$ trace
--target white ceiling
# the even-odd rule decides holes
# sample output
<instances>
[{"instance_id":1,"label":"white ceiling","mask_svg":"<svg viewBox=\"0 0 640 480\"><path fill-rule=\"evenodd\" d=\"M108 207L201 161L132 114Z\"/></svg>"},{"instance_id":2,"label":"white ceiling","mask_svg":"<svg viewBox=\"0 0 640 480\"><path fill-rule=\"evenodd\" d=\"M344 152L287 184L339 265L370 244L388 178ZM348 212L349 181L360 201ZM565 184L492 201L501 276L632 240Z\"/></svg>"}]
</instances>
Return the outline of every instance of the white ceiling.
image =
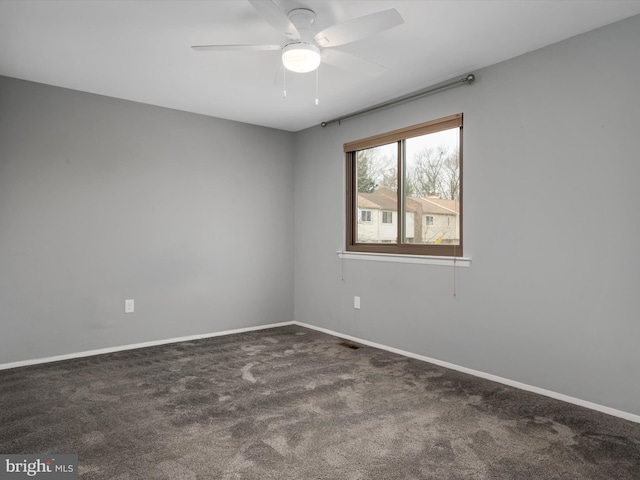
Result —
<instances>
[{"instance_id":1,"label":"white ceiling","mask_svg":"<svg viewBox=\"0 0 640 480\"><path fill-rule=\"evenodd\" d=\"M287 74L287 99L283 98L279 52L194 52L190 45L221 43L284 43L284 36L272 28L246 0L189 1L45 0L0 0L0 75L9 76L129 100L292 131L300 130L328 120L426 87L640 13L640 0L430 0L426 1L342 0L274 0L284 12L303 6L317 12L317 31L350 18L395 7L404 19L404 24L369 38L346 45L339 49L389 67L381 76L370 76L322 64L319 71L319 105L315 105L315 74Z\"/></svg>"}]
</instances>

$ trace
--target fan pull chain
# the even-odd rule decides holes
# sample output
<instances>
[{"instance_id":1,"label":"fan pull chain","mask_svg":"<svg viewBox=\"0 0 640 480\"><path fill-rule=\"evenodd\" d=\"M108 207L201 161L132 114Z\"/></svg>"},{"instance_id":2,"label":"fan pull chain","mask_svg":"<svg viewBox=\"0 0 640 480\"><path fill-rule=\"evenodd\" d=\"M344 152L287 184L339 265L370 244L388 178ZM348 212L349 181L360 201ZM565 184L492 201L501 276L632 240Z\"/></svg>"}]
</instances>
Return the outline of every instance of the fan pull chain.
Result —
<instances>
[{"instance_id":1,"label":"fan pull chain","mask_svg":"<svg viewBox=\"0 0 640 480\"><path fill-rule=\"evenodd\" d=\"M456 298L457 296L457 286L456 277L457 257L456 244L454 244L453 269L453 297Z\"/></svg>"},{"instance_id":2,"label":"fan pull chain","mask_svg":"<svg viewBox=\"0 0 640 480\"><path fill-rule=\"evenodd\" d=\"M283 98L285 98L287 97L286 86L286 68L283 68Z\"/></svg>"},{"instance_id":3,"label":"fan pull chain","mask_svg":"<svg viewBox=\"0 0 640 480\"><path fill-rule=\"evenodd\" d=\"M316 92L315 105L319 105L319 97L318 93L319 89L318 85L319 83L319 68L317 68L316 71Z\"/></svg>"},{"instance_id":4,"label":"fan pull chain","mask_svg":"<svg viewBox=\"0 0 640 480\"><path fill-rule=\"evenodd\" d=\"M453 296L454 298L457 297L456 280L456 257L454 257L453 262Z\"/></svg>"}]
</instances>

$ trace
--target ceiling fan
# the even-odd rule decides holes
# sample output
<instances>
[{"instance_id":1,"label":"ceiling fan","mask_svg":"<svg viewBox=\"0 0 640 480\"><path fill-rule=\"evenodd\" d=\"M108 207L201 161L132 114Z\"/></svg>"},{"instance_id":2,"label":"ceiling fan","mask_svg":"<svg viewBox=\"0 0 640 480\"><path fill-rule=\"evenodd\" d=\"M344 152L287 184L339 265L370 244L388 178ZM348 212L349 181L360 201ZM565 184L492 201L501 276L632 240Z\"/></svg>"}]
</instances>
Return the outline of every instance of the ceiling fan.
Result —
<instances>
[{"instance_id":1,"label":"ceiling fan","mask_svg":"<svg viewBox=\"0 0 640 480\"><path fill-rule=\"evenodd\" d=\"M316 21L316 14L313 10L305 8L297 8L285 13L271 0L248 0L251 5L263 16L268 23L286 37L282 44L242 44L196 45L191 48L198 51L282 51L282 63L286 70L299 73L304 73L316 70L321 62L338 67L375 75L383 72L386 68L378 64L333 48L366 38L404 23L400 14L394 8L354 18L327 28L317 33L313 28Z\"/></svg>"}]
</instances>

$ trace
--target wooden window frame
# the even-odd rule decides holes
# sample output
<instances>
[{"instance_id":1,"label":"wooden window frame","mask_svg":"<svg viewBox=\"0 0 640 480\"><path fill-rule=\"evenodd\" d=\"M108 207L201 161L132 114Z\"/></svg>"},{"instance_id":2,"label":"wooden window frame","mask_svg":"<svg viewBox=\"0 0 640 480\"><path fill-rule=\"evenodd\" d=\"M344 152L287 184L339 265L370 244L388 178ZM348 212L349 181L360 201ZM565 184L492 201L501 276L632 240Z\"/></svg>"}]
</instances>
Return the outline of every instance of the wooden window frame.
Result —
<instances>
[{"instance_id":1,"label":"wooden window frame","mask_svg":"<svg viewBox=\"0 0 640 480\"><path fill-rule=\"evenodd\" d=\"M346 159L346 250L354 252L411 255L463 257L463 114L460 113L435 120L350 142L344 144L344 151ZM459 245L416 244L402 243L405 220L403 154L403 141L415 137L450 129L459 127L459 180L460 184L459 201ZM358 214L357 210L356 165L356 151L385 145L393 143L398 143L398 183L397 202L398 228L397 241L391 244L375 243L357 243L357 226Z\"/></svg>"}]
</instances>

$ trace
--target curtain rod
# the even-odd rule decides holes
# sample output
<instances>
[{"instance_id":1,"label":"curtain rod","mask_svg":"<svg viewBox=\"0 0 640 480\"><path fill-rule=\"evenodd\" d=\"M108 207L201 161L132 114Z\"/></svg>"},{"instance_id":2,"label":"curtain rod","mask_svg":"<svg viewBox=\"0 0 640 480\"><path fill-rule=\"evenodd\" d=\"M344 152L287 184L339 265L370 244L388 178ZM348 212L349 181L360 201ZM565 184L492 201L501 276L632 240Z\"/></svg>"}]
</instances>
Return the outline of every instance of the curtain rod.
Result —
<instances>
[{"instance_id":1,"label":"curtain rod","mask_svg":"<svg viewBox=\"0 0 640 480\"><path fill-rule=\"evenodd\" d=\"M325 127L330 124L335 123L339 123L344 120L349 119L368 113L379 110L433 93L443 90L447 88L463 84L471 84L475 79L475 75L471 73L462 78L458 78L446 81L389 101L379 104L327 121L322 122L320 126Z\"/></svg>"}]
</instances>

